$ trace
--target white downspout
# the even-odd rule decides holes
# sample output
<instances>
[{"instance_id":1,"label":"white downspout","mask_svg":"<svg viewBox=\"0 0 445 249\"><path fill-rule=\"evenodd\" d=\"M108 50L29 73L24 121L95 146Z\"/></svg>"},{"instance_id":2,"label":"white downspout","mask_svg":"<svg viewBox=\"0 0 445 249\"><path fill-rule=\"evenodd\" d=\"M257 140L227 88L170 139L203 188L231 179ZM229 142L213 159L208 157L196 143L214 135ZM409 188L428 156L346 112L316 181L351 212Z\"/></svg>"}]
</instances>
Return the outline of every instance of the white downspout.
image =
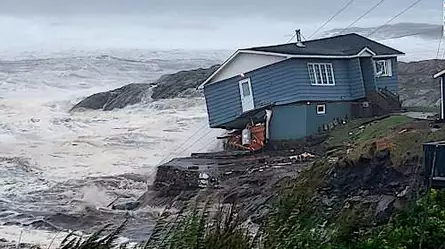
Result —
<instances>
[{"instance_id":1,"label":"white downspout","mask_svg":"<svg viewBox=\"0 0 445 249\"><path fill-rule=\"evenodd\" d=\"M443 88L444 80L443 81L444 76L440 77L440 119L445 119L444 100L443 92Z\"/></svg>"},{"instance_id":2,"label":"white downspout","mask_svg":"<svg viewBox=\"0 0 445 249\"><path fill-rule=\"evenodd\" d=\"M268 141L270 136L269 131L270 133L270 127L269 129L270 124L270 120L272 115L272 110L265 109L267 110L265 110L266 112L266 126L265 124L266 132L266 140Z\"/></svg>"}]
</instances>

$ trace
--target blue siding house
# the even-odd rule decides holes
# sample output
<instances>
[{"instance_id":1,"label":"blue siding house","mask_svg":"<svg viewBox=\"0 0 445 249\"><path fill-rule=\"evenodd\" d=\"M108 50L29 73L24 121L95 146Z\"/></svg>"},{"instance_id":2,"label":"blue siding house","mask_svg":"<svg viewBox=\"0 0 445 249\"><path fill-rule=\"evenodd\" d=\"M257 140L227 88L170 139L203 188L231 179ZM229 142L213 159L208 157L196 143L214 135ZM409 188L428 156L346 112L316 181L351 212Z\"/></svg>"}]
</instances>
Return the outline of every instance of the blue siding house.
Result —
<instances>
[{"instance_id":1,"label":"blue siding house","mask_svg":"<svg viewBox=\"0 0 445 249\"><path fill-rule=\"evenodd\" d=\"M354 113L359 109L367 108L386 109L391 105L387 103L380 103L386 98L398 96L397 57L404 53L357 34L348 34L328 38L270 46L240 49L224 62L219 69L199 87L204 90L210 127L230 130L245 128L247 124L263 118L267 109L271 114L267 126L269 140L282 140L299 139L327 129L334 124L359 115Z\"/></svg>"}]
</instances>

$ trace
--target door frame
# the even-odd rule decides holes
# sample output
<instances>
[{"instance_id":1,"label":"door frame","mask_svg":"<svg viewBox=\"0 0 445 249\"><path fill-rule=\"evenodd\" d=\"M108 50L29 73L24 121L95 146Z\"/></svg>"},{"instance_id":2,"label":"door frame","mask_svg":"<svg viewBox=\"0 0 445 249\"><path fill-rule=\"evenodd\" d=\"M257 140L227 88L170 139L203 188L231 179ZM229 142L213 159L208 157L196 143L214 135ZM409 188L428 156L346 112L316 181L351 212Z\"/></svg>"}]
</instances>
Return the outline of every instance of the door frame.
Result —
<instances>
[{"instance_id":1,"label":"door frame","mask_svg":"<svg viewBox=\"0 0 445 249\"><path fill-rule=\"evenodd\" d=\"M245 78L247 79L240 80L239 83L240 97L242 108L243 113L254 109L255 107L253 96L253 94L251 82L250 78ZM241 86L245 83L248 83L249 90L250 92L250 96L245 97L244 94L243 87ZM247 101L252 104L248 106L245 104L247 98L251 98Z\"/></svg>"}]
</instances>

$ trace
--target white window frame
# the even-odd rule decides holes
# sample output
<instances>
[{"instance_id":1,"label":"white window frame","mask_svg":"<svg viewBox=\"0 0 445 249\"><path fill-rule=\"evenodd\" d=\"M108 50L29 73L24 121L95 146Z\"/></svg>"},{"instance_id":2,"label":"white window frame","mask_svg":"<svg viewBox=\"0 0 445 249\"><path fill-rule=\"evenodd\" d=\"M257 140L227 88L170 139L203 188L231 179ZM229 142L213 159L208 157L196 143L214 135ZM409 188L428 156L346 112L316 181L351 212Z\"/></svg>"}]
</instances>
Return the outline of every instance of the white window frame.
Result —
<instances>
[{"instance_id":1,"label":"white window frame","mask_svg":"<svg viewBox=\"0 0 445 249\"><path fill-rule=\"evenodd\" d=\"M335 83L335 78L334 71L332 63L308 63L308 71L311 83L311 85L322 86L335 86L336 82ZM327 82L324 82L323 75L326 77ZM329 68L332 77L329 77ZM312 76L313 73L313 78Z\"/></svg>"},{"instance_id":2,"label":"white window frame","mask_svg":"<svg viewBox=\"0 0 445 249\"><path fill-rule=\"evenodd\" d=\"M326 105L324 104L318 104L316 107L316 111L318 115L326 114ZM319 111L319 107L323 108L323 110L321 111Z\"/></svg>"},{"instance_id":3,"label":"white window frame","mask_svg":"<svg viewBox=\"0 0 445 249\"><path fill-rule=\"evenodd\" d=\"M241 85L240 89L241 91L241 95L243 98L248 97L250 97L252 95L252 91L250 78L249 78L239 81L240 86ZM244 84L248 85L247 86L247 91L248 89L249 93L250 94L246 95L244 90L246 90L242 87Z\"/></svg>"},{"instance_id":4,"label":"white window frame","mask_svg":"<svg viewBox=\"0 0 445 249\"><path fill-rule=\"evenodd\" d=\"M382 60L375 60L374 63L374 69L375 77L391 77L392 75L392 64L391 59L384 59ZM378 63L382 63L383 71L380 73L381 72L377 72L377 64L380 64Z\"/></svg>"}]
</instances>

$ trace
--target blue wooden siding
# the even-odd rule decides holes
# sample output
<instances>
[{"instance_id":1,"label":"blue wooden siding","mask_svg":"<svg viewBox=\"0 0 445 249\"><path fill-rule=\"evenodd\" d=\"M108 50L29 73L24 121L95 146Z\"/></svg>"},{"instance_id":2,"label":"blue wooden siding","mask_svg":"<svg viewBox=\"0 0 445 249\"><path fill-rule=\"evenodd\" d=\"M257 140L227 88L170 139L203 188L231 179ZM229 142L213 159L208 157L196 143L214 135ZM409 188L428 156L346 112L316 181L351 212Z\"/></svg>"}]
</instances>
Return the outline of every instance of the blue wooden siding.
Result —
<instances>
[{"instance_id":1,"label":"blue wooden siding","mask_svg":"<svg viewBox=\"0 0 445 249\"><path fill-rule=\"evenodd\" d=\"M351 97L355 99L357 99L365 96L365 93L364 82L361 69L360 60L359 58L349 59L349 68L348 73L349 71L349 81L351 93Z\"/></svg>"},{"instance_id":2,"label":"blue wooden siding","mask_svg":"<svg viewBox=\"0 0 445 249\"><path fill-rule=\"evenodd\" d=\"M307 122L306 127L306 135L310 135L318 133L319 129L323 129L323 125L328 125L336 119L345 119L345 117L351 118L351 102L333 102L331 103L325 103L325 114L317 114L316 108L317 104L324 104L322 103L312 103L306 106L307 110L306 121Z\"/></svg>"},{"instance_id":3,"label":"blue wooden siding","mask_svg":"<svg viewBox=\"0 0 445 249\"><path fill-rule=\"evenodd\" d=\"M335 119L343 119L351 117L351 102L340 102L318 103L312 102L311 104L301 103L297 103L286 105L276 106L272 108L272 117L270 125L270 140L293 140L303 138L307 136L319 133L323 129L323 125L328 125L334 122ZM325 114L317 114L316 108L318 104L325 104L326 108Z\"/></svg>"},{"instance_id":4,"label":"blue wooden siding","mask_svg":"<svg viewBox=\"0 0 445 249\"><path fill-rule=\"evenodd\" d=\"M222 81L217 84L211 84L204 87L204 92L206 100L207 109L210 127L215 128L222 124L224 124L234 120L242 113L241 101L239 93L239 83L240 78L236 77L230 79Z\"/></svg>"},{"instance_id":5,"label":"blue wooden siding","mask_svg":"<svg viewBox=\"0 0 445 249\"><path fill-rule=\"evenodd\" d=\"M360 58L360 62L362 73L363 79L364 81L365 93L368 93L376 90L376 85L374 67L373 63L374 63L372 59L367 57L363 57L365 58Z\"/></svg>"},{"instance_id":6,"label":"blue wooden siding","mask_svg":"<svg viewBox=\"0 0 445 249\"><path fill-rule=\"evenodd\" d=\"M289 105L276 106L272 108L272 118L270 122L270 140L283 140L296 139L301 138L306 136L306 106L299 104L293 104Z\"/></svg>"},{"instance_id":7,"label":"blue wooden siding","mask_svg":"<svg viewBox=\"0 0 445 249\"><path fill-rule=\"evenodd\" d=\"M272 103L279 104L284 104L307 100L327 100L334 101L351 100L358 97L352 96L349 77L349 73L350 69L348 60L333 60L311 59L290 59L283 62L275 64L247 73L246 76L251 78L254 95L255 106L258 107L263 105ZM311 85L308 70L308 63L333 63L335 82L335 86L317 86Z\"/></svg>"},{"instance_id":8,"label":"blue wooden siding","mask_svg":"<svg viewBox=\"0 0 445 249\"><path fill-rule=\"evenodd\" d=\"M398 58L395 57L391 58L379 58L379 60L387 59L391 59L392 75L393 76L388 76L376 77L375 79L377 88L383 88L387 87L388 89L389 90L395 93L398 93L398 83L397 64L397 59Z\"/></svg>"},{"instance_id":9,"label":"blue wooden siding","mask_svg":"<svg viewBox=\"0 0 445 249\"><path fill-rule=\"evenodd\" d=\"M321 59L289 59L282 62L277 63L249 72L245 72L245 77L250 77L252 88L255 108L260 108L267 105L283 105L300 101L350 101L365 97L364 87L362 86L361 72L358 59L339 59L335 60ZM212 84L205 85L204 89L209 117L209 123L211 128L221 127L237 118L242 113L238 82L243 79L240 75ZM307 63L332 63L334 72L335 82L335 86L315 86L310 83L308 68Z\"/></svg>"}]
</instances>

